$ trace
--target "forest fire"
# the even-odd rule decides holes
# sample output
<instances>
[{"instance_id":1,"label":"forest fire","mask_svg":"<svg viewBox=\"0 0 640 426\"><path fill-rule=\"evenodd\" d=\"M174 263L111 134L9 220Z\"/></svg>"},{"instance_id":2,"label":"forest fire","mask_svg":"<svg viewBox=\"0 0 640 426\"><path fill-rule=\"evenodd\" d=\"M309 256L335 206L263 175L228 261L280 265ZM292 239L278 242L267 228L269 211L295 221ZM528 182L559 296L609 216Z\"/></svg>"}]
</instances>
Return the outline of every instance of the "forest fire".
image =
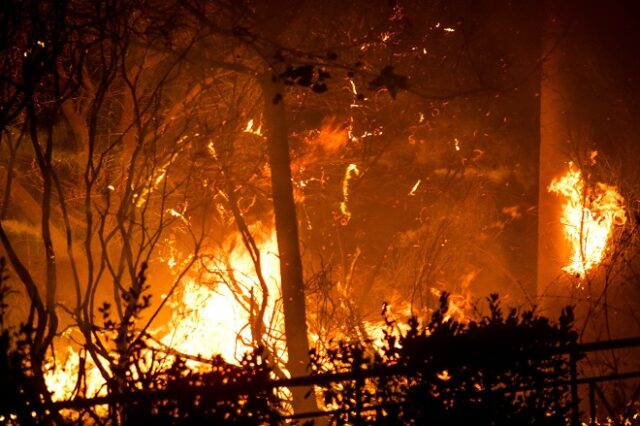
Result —
<instances>
[{"instance_id":1,"label":"forest fire","mask_svg":"<svg viewBox=\"0 0 640 426\"><path fill-rule=\"evenodd\" d=\"M624 199L619 193L616 187L602 183L591 185L586 184L581 172L569 162L569 169L564 176L554 179L549 186L548 190L563 196L565 200L562 209L562 221L566 238L571 246L572 252L569 264L562 268L569 273L582 277L602 261L610 245L610 241L614 227L624 225L626 221L626 214L624 208Z\"/></svg>"},{"instance_id":2,"label":"forest fire","mask_svg":"<svg viewBox=\"0 0 640 426\"><path fill-rule=\"evenodd\" d=\"M6 0L0 8L0 424L129 424L288 424L326 415L329 424L387 424L394 414L398 424L431 424L411 407L433 407L444 424L467 424L467 413L488 413L476 424L492 424L496 412L510 412L508 424L578 421L587 366L601 377L617 377L639 359L640 348L583 361L562 348L640 335L640 173L637 168L640 97L638 29L629 2L516 2L336 1L206 0L68 0ZM588 391L616 398L612 411L624 413L640 392L617 384ZM523 375L521 357L551 348L552 355ZM492 391L534 384L537 389L494 399ZM583 383L579 389L546 388L548 383Z\"/></svg>"}]
</instances>

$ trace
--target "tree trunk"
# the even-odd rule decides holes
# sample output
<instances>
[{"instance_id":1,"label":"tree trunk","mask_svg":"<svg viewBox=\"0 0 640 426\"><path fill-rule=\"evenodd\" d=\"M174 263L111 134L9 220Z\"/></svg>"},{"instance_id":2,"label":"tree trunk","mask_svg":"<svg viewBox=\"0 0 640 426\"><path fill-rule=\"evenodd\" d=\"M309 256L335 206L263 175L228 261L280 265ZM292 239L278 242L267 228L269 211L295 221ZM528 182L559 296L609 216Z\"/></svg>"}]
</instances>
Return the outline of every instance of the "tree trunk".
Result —
<instances>
[{"instance_id":1,"label":"tree trunk","mask_svg":"<svg viewBox=\"0 0 640 426\"><path fill-rule=\"evenodd\" d=\"M287 367L292 377L306 375L309 362L309 346L307 338L306 312L303 275L298 233L296 211L294 203L284 99L284 84L280 79L273 77L270 72L260 78L264 99L264 124L267 137L269 164L271 172L272 189L279 257L285 328L288 357ZM309 388L292 388L294 412L316 411L317 407L314 395Z\"/></svg>"},{"instance_id":2,"label":"tree trunk","mask_svg":"<svg viewBox=\"0 0 640 426\"><path fill-rule=\"evenodd\" d=\"M558 177L566 172L567 166L570 137L567 106L568 98L566 81L567 75L564 43L565 39L561 33L563 26L558 8L552 1L546 1L545 5L542 40L542 52L544 56L542 66L540 106L540 143L538 221L538 296L542 305L551 308L555 303L548 298L562 294L562 290L553 284L563 272L562 268L569 257L566 246L561 219L562 202L556 194L549 193L548 188L553 178Z\"/></svg>"}]
</instances>

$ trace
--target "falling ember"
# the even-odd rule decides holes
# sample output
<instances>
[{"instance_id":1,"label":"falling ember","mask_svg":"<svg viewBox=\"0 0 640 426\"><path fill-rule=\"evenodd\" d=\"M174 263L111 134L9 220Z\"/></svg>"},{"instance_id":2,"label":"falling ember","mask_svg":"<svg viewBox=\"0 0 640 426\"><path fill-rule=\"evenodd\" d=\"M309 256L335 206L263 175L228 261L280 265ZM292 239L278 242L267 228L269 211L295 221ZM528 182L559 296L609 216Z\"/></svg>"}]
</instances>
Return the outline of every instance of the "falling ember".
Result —
<instances>
[{"instance_id":1,"label":"falling ember","mask_svg":"<svg viewBox=\"0 0 640 426\"><path fill-rule=\"evenodd\" d=\"M356 164L351 163L347 166L343 180L342 187L343 199L340 205L340 211L347 222L351 217L351 213L348 205L349 201L350 189L350 180L355 176L359 176L361 172Z\"/></svg>"},{"instance_id":2,"label":"falling ember","mask_svg":"<svg viewBox=\"0 0 640 426\"><path fill-rule=\"evenodd\" d=\"M592 187L586 187L580 171L575 169L572 163L569 163L569 170L564 176L554 179L548 187L548 191L562 195L567 199L562 209L562 222L564 226L565 238L571 243L572 251L570 263L562 269L569 273L584 276L588 271L601 262L605 253L614 225L623 225L626 221L626 215L624 209L624 199L619 193L616 187L602 183L598 183Z\"/></svg>"},{"instance_id":3,"label":"falling ember","mask_svg":"<svg viewBox=\"0 0 640 426\"><path fill-rule=\"evenodd\" d=\"M354 82L350 79L349 81L351 86L351 90L353 94L357 96L358 94L357 88Z\"/></svg>"},{"instance_id":4,"label":"falling ember","mask_svg":"<svg viewBox=\"0 0 640 426\"><path fill-rule=\"evenodd\" d=\"M410 196L414 196L417 190L421 183L421 179L418 179L418 180L414 185L411 190L408 194Z\"/></svg>"}]
</instances>

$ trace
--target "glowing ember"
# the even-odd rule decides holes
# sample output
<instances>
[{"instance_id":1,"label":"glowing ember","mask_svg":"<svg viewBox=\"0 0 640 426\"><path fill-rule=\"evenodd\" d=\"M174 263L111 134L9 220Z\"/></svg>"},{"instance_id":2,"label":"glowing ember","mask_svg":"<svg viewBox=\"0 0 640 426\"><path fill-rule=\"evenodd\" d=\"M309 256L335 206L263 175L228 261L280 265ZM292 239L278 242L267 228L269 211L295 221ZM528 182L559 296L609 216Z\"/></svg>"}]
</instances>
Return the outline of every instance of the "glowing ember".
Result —
<instances>
[{"instance_id":1,"label":"glowing ember","mask_svg":"<svg viewBox=\"0 0 640 426\"><path fill-rule=\"evenodd\" d=\"M262 129L260 125L256 128L254 128L254 120L250 119L247 124L243 132L253 134L258 136L262 136Z\"/></svg>"},{"instance_id":2,"label":"glowing ember","mask_svg":"<svg viewBox=\"0 0 640 426\"><path fill-rule=\"evenodd\" d=\"M448 381L452 378L451 377L449 373L448 370L444 370L441 372L436 374L437 378L443 381Z\"/></svg>"},{"instance_id":3,"label":"glowing ember","mask_svg":"<svg viewBox=\"0 0 640 426\"><path fill-rule=\"evenodd\" d=\"M575 169L572 163L569 163L569 171L563 176L552 181L548 190L564 196L566 200L562 210L562 221L566 238L571 244L573 252L569 264L563 268L567 272L582 276L588 271L601 262L605 253L614 225L623 225L626 221L626 215L623 207L624 199L619 193L616 187L602 183L598 183L592 187L586 187L580 171Z\"/></svg>"}]
</instances>

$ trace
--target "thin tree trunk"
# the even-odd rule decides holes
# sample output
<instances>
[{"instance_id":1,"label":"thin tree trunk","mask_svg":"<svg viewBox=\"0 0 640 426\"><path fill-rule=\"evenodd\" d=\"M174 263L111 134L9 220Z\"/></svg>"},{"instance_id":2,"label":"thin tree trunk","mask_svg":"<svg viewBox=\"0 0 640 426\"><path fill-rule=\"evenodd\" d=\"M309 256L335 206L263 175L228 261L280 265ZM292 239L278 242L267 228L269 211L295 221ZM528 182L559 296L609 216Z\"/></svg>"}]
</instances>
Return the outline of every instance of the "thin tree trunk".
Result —
<instances>
[{"instance_id":1,"label":"thin tree trunk","mask_svg":"<svg viewBox=\"0 0 640 426\"><path fill-rule=\"evenodd\" d=\"M280 259L280 269L288 360L287 367L292 377L306 375L309 362L309 346L307 338L306 312L303 275L299 244L297 217L294 203L284 99L284 83L267 72L260 80L264 98L264 123L267 134L269 161L271 172L273 200L278 247ZM317 406L313 393L309 388L292 388L294 412L317 411Z\"/></svg>"},{"instance_id":2,"label":"thin tree trunk","mask_svg":"<svg viewBox=\"0 0 640 426\"><path fill-rule=\"evenodd\" d=\"M570 133L567 112L567 93L566 80L567 76L564 41L562 32L563 26L558 11L558 6L548 0L545 5L542 40L542 52L544 56L542 65L540 107L540 142L538 220L538 297L543 297L541 304L551 309L554 304L546 296L558 296L561 290L552 284L563 272L562 269L568 257L561 219L562 203L555 194L549 193L548 188L553 178L558 177L566 172L570 138Z\"/></svg>"}]
</instances>

